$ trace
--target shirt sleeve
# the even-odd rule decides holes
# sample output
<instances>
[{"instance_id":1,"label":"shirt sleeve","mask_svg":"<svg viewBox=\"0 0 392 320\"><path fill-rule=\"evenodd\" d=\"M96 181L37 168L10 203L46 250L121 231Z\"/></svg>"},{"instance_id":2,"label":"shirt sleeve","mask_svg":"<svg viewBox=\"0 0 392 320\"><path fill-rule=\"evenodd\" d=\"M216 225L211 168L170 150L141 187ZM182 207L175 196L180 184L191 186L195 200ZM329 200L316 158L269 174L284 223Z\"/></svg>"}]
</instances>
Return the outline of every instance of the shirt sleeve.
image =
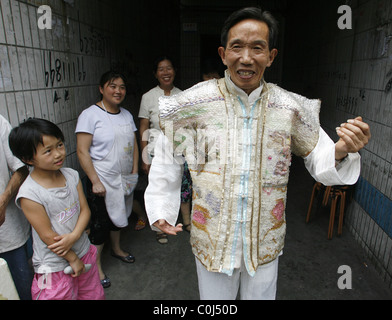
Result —
<instances>
[{"instance_id":1,"label":"shirt sleeve","mask_svg":"<svg viewBox=\"0 0 392 320\"><path fill-rule=\"evenodd\" d=\"M61 169L60 169L63 173L67 180L68 181L69 179L71 185L76 188L79 182L80 178L78 171L75 170L71 168L63 168Z\"/></svg>"},{"instance_id":2,"label":"shirt sleeve","mask_svg":"<svg viewBox=\"0 0 392 320\"><path fill-rule=\"evenodd\" d=\"M341 162L338 166L335 166L335 144L322 128L320 128L319 139L317 144L313 151L308 156L304 158L306 167L311 175L316 181L320 182L326 186L341 185L352 185L356 183L359 177L361 168L360 160L361 158L359 153L350 153L346 159Z\"/></svg>"},{"instance_id":3,"label":"shirt sleeve","mask_svg":"<svg viewBox=\"0 0 392 320\"><path fill-rule=\"evenodd\" d=\"M95 130L96 124L96 117L93 111L92 113L90 107L82 112L78 118L77 124L76 126L75 133L88 133L93 135Z\"/></svg>"},{"instance_id":4,"label":"shirt sleeve","mask_svg":"<svg viewBox=\"0 0 392 320\"><path fill-rule=\"evenodd\" d=\"M19 189L18 193L15 199L15 203L18 208L22 210L21 205L21 199L24 198L31 200L43 206L42 199L39 197L37 188L32 179L30 175L29 175Z\"/></svg>"},{"instance_id":5,"label":"shirt sleeve","mask_svg":"<svg viewBox=\"0 0 392 320\"><path fill-rule=\"evenodd\" d=\"M150 114L148 106L148 95L146 94L145 93L142 97L138 117L141 118L149 119L150 118Z\"/></svg>"},{"instance_id":6,"label":"shirt sleeve","mask_svg":"<svg viewBox=\"0 0 392 320\"><path fill-rule=\"evenodd\" d=\"M158 138L155 148L155 153L149 173L149 183L145 192L145 204L147 215L149 219L150 225L161 219L166 220L170 225L175 226L177 220L180 207L181 198L180 197L181 192L182 172L183 168L181 159L173 156L172 148L166 136L161 133ZM157 231L156 227L152 227L153 230Z\"/></svg>"},{"instance_id":7,"label":"shirt sleeve","mask_svg":"<svg viewBox=\"0 0 392 320\"><path fill-rule=\"evenodd\" d=\"M20 168L24 166L24 164L17 158L13 155L11 149L10 151L9 142L9 135L12 129L12 127L8 121L4 118L1 116L0 122L1 136L0 136L2 147L0 150L2 150L6 159L8 168L13 172L17 171Z\"/></svg>"},{"instance_id":8,"label":"shirt sleeve","mask_svg":"<svg viewBox=\"0 0 392 320\"><path fill-rule=\"evenodd\" d=\"M136 123L135 125L134 119L132 115L133 114L130 114L131 118L131 126L133 131L136 132L137 130Z\"/></svg>"}]
</instances>

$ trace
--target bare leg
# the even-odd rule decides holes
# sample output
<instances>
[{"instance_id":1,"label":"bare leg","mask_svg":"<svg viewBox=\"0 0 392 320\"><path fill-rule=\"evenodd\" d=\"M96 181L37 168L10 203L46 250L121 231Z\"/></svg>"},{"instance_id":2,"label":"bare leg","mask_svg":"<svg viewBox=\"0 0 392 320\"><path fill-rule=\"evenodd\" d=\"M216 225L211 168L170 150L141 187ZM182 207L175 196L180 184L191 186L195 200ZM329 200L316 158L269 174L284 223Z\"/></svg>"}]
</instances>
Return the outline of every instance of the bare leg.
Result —
<instances>
[{"instance_id":1,"label":"bare leg","mask_svg":"<svg viewBox=\"0 0 392 320\"><path fill-rule=\"evenodd\" d=\"M105 275L102 269L101 260L101 256L104 245L104 244L100 245L95 245L97 249L97 253L96 262L98 268L100 280L101 280L105 279Z\"/></svg>"},{"instance_id":2,"label":"bare leg","mask_svg":"<svg viewBox=\"0 0 392 320\"><path fill-rule=\"evenodd\" d=\"M138 200L134 199L133 204L133 211L137 214L138 218L138 220L135 227L135 230L139 231L145 228L147 220L148 220L147 215L143 207Z\"/></svg>"},{"instance_id":3,"label":"bare leg","mask_svg":"<svg viewBox=\"0 0 392 320\"><path fill-rule=\"evenodd\" d=\"M126 252L121 249L120 244L120 239L121 231L111 231L110 234L112 249L113 253L119 256L120 256L124 257L129 255L130 254Z\"/></svg>"},{"instance_id":4,"label":"bare leg","mask_svg":"<svg viewBox=\"0 0 392 320\"><path fill-rule=\"evenodd\" d=\"M180 209L182 216L184 227L185 230L189 232L190 232L191 226L191 220L190 215L191 211L190 202L182 202L180 208Z\"/></svg>"}]
</instances>

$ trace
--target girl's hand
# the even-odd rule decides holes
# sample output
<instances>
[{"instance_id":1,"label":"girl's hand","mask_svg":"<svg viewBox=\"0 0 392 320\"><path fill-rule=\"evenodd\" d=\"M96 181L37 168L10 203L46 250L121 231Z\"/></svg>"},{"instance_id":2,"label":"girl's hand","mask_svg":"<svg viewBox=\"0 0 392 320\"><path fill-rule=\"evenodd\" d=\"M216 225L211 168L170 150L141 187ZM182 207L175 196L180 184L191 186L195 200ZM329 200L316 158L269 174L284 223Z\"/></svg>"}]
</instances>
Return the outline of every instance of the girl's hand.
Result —
<instances>
[{"instance_id":1,"label":"girl's hand","mask_svg":"<svg viewBox=\"0 0 392 320\"><path fill-rule=\"evenodd\" d=\"M78 239L73 233L69 233L71 234L67 234L54 237L55 243L47 247L51 250L51 251L61 257L63 257L70 251L74 244Z\"/></svg>"},{"instance_id":2,"label":"girl's hand","mask_svg":"<svg viewBox=\"0 0 392 320\"><path fill-rule=\"evenodd\" d=\"M70 262L69 263L72 268L74 272L74 273L70 275L75 278L75 277L79 277L85 270L85 266L83 262L78 258L76 258L76 259Z\"/></svg>"}]
</instances>

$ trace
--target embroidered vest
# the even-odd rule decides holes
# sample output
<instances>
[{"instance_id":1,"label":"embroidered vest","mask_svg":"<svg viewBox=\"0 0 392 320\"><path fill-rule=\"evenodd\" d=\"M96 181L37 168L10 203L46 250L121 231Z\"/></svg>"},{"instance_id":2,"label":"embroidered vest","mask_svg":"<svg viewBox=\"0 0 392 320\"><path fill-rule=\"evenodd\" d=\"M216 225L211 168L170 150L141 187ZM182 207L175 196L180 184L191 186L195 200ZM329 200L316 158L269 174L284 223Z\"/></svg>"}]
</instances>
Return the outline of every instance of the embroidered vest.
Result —
<instances>
[{"instance_id":1,"label":"embroidered vest","mask_svg":"<svg viewBox=\"0 0 392 320\"><path fill-rule=\"evenodd\" d=\"M232 274L234 267L237 244L241 241L245 265L249 274L253 276L258 266L275 260L283 248L286 229L285 208L291 153L304 157L310 153L318 142L320 101L307 99L298 95L284 90L275 85L265 83L260 98L250 107L235 94L233 88L229 88L225 78L201 83L175 96L161 98L160 103L161 128L172 143L175 155L183 154L190 169L193 185L192 220L191 243L193 252L208 271Z\"/></svg>"}]
</instances>

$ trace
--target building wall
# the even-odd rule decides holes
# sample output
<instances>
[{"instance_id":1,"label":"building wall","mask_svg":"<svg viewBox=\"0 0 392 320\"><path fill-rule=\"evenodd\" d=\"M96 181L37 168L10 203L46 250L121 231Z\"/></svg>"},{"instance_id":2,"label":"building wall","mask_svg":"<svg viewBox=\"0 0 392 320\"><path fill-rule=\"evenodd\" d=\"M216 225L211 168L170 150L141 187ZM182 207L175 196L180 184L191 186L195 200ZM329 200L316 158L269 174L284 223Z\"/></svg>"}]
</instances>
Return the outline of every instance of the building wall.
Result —
<instances>
[{"instance_id":1,"label":"building wall","mask_svg":"<svg viewBox=\"0 0 392 320\"><path fill-rule=\"evenodd\" d=\"M102 70L108 70L115 55L111 46L113 26L103 25L99 23L105 10L110 10L103 2L98 5L98 1L75 1L72 6L64 1L56 0L43 2L39 1L29 1L1 0L0 31L0 59L1 63L0 102L0 114L7 118L13 126L30 117L45 118L59 125L65 135L68 155L65 165L74 168L79 168L76 156L76 140L74 131L78 115L84 108L99 100L97 84ZM53 29L38 29L38 20L40 16L37 12L38 6L42 4L47 4L52 8Z\"/></svg>"},{"instance_id":2,"label":"building wall","mask_svg":"<svg viewBox=\"0 0 392 320\"><path fill-rule=\"evenodd\" d=\"M228 14L224 11L212 11L206 12L205 8L191 7L185 7L182 9L181 22L181 65L180 69L183 89L187 89L201 81L202 77L201 70L201 42L203 35L220 35L221 27ZM211 54L210 57L218 59L219 64L223 69L223 64L219 61L218 48L221 43L217 41L215 51L211 50Z\"/></svg>"},{"instance_id":3,"label":"building wall","mask_svg":"<svg viewBox=\"0 0 392 320\"><path fill-rule=\"evenodd\" d=\"M286 38L284 71L284 83L285 87L308 96L322 100L321 119L322 126L333 139L338 140L334 128L349 119L360 115L371 127L373 140L361 151L362 161L362 170L360 179L355 189L354 200L348 208L345 223L372 259L386 281L392 285L392 164L392 41L392 2L388 0L365 0L363 1L314 1L302 6L301 11L288 17ZM340 16L337 9L344 4L349 4L352 10L352 29L339 30L337 23ZM293 6L293 13L297 11Z\"/></svg>"},{"instance_id":4,"label":"building wall","mask_svg":"<svg viewBox=\"0 0 392 320\"><path fill-rule=\"evenodd\" d=\"M183 89L186 89L201 81L202 77L203 62L203 40L205 36L215 37L215 43L210 43L209 52L207 59L216 59L223 72L226 68L221 61L218 52L218 47L221 45L220 38L221 31L225 21L231 13L245 6L260 6L265 10L273 11L281 26L281 34L279 46L279 50L283 50L284 30L284 17L279 13L286 5L286 1L274 1L268 0L260 1L254 0L240 1L208 1L209 6L204 3L207 1L194 0L196 1L189 0L187 1L182 1L184 4L181 11L181 67L180 69ZM282 79L282 55L279 54L271 67L266 72L265 77L268 82L280 84Z\"/></svg>"},{"instance_id":5,"label":"building wall","mask_svg":"<svg viewBox=\"0 0 392 320\"><path fill-rule=\"evenodd\" d=\"M113 67L127 74L129 83L127 99L124 104L133 114L136 122L141 95L156 84L151 67L155 56L163 52L179 57L177 29L179 16L175 10L179 10L178 1L153 2L149 1L89 0L0 0L0 114L7 118L13 127L29 117L45 118L59 125L66 137L67 155L66 166L80 169L76 154L76 138L74 132L78 115L87 107L99 101L100 97L98 85L101 74ZM44 13L38 14L37 9L42 5L49 5L52 11L52 29L39 29L38 22ZM157 34L160 24L166 26L161 35ZM167 19L173 13L173 18ZM152 24L158 28L151 28Z\"/></svg>"}]
</instances>

